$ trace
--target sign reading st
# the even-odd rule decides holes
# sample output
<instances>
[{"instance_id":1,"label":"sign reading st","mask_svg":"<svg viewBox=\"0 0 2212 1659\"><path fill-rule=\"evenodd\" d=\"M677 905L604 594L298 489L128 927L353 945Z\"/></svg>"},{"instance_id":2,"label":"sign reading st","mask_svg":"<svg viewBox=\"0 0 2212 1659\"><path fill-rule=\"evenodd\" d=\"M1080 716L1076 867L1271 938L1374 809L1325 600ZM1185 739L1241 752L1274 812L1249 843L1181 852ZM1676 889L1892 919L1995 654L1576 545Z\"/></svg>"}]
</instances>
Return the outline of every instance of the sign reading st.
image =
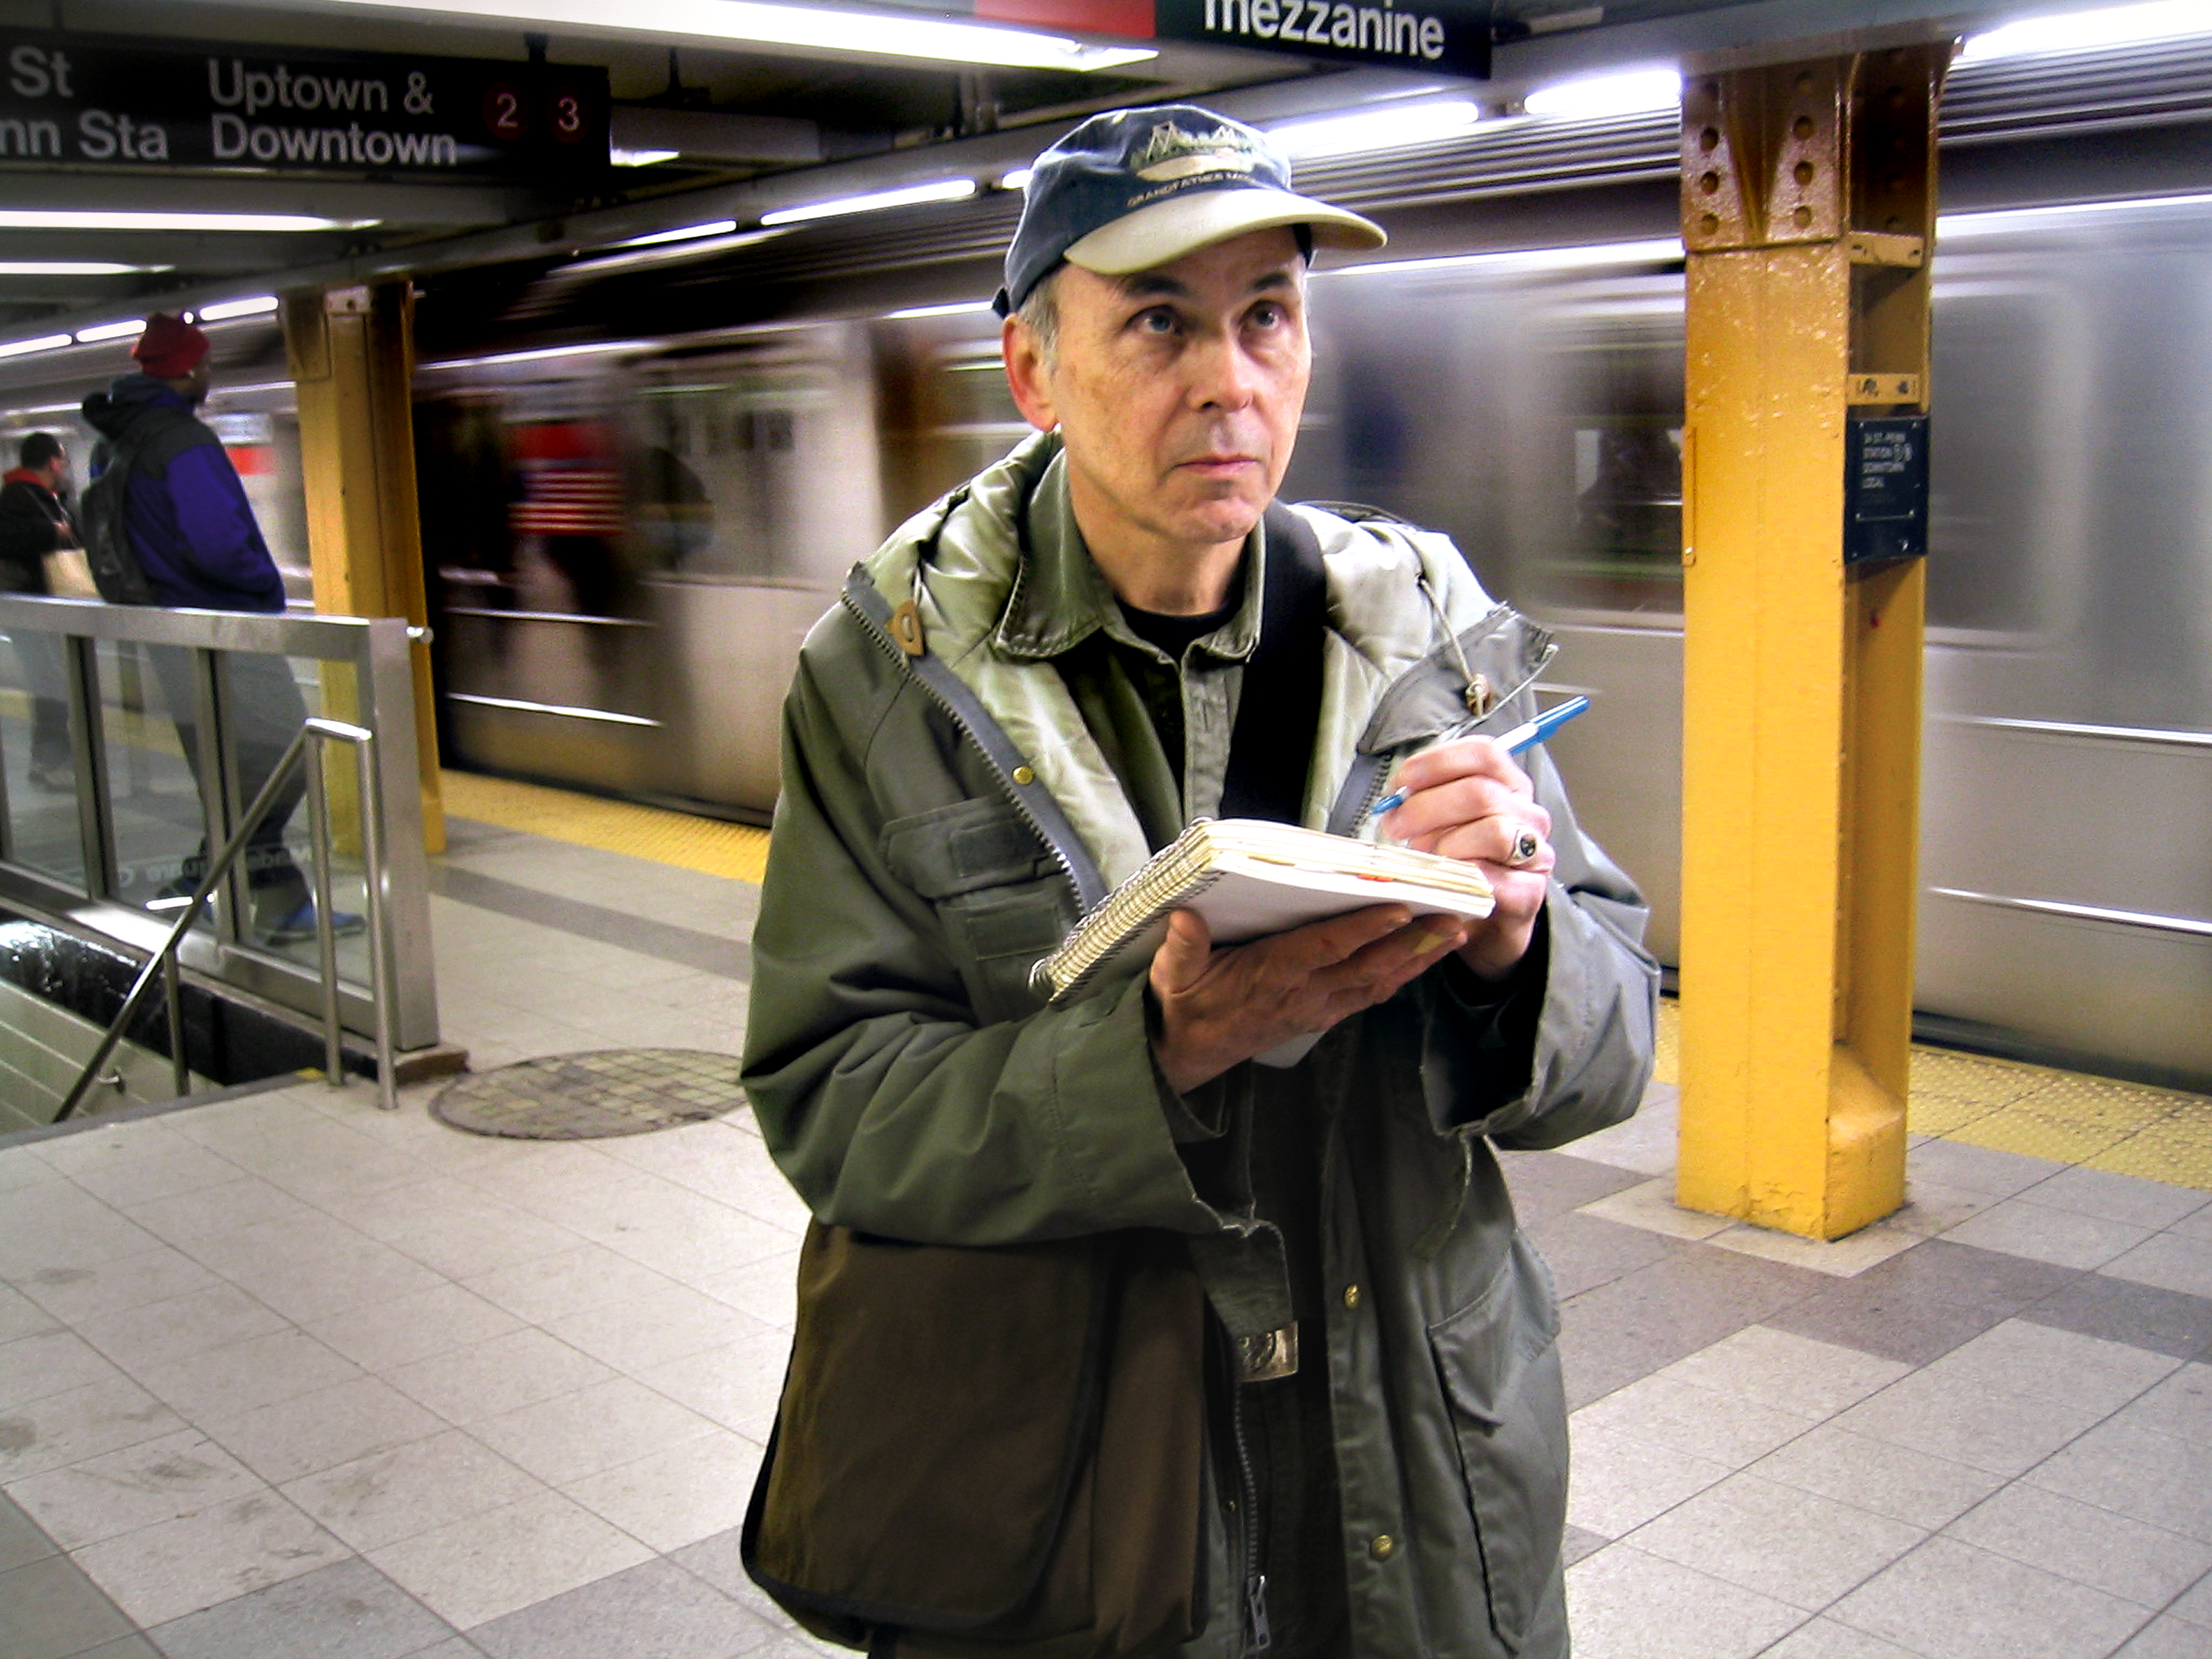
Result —
<instances>
[{"instance_id":1,"label":"sign reading st","mask_svg":"<svg viewBox=\"0 0 2212 1659\"><path fill-rule=\"evenodd\" d=\"M570 174L592 173L608 165L608 83L604 69L432 58L400 58L216 45L146 44L78 35L0 31L0 163L424 178Z\"/></svg>"}]
</instances>

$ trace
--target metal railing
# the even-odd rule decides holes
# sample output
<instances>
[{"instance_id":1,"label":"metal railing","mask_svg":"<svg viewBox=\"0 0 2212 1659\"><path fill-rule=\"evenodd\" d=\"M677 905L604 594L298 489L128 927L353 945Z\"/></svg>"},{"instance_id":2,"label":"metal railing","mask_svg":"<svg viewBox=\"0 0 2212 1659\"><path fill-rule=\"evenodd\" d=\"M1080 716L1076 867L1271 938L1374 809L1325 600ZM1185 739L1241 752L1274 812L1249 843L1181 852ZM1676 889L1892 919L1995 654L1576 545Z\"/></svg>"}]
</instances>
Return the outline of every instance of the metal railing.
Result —
<instances>
[{"instance_id":1,"label":"metal railing","mask_svg":"<svg viewBox=\"0 0 2212 1659\"><path fill-rule=\"evenodd\" d=\"M201 981L270 1001L368 1037L380 1031L396 1051L439 1042L415 720L415 666L404 620L167 609L0 594L0 628L24 662L26 696L66 706L67 759L39 777L50 797L10 806L9 782L27 779L21 755L0 769L0 903L62 921L74 931L117 943L161 975L164 962L179 962ZM298 891L305 848L286 842L281 800L275 830L252 840L264 800L287 769L270 760L289 739L303 746L289 761L294 788L306 763L318 918L327 914L333 840L343 837L349 894L354 848L375 848L381 872L360 872L372 889L366 951L344 952L319 933L311 953L302 918L279 927L266 911L283 896L263 866L276 859ZM372 737L356 747L358 787L331 776L341 794L358 790L358 829L349 816L336 836L324 810L323 750L342 728ZM53 665L43 690L30 685L27 639ZM246 848L222 867L204 854L243 838ZM301 737L303 719L321 722L320 738ZM292 709L280 722L268 709L278 702ZM202 851L179 860L197 836Z\"/></svg>"},{"instance_id":2,"label":"metal railing","mask_svg":"<svg viewBox=\"0 0 2212 1659\"><path fill-rule=\"evenodd\" d=\"M371 954L379 1105L397 1109L395 1065L389 1018L391 969L381 927L386 872L380 836L381 787L374 765L374 736L361 726L312 716L305 721L248 807L231 839L209 865L158 951L152 952L56 1115L56 1123L71 1117L133 1020L156 977L163 983L173 1085L179 1097L191 1092L182 1018L178 949L210 898L230 872L295 769L306 763L310 831L314 850L313 882L326 1080L335 1088L344 1085L343 1038L338 1009L337 926L330 873L331 840L323 757L324 744L336 741L353 746L362 799L367 926Z\"/></svg>"}]
</instances>

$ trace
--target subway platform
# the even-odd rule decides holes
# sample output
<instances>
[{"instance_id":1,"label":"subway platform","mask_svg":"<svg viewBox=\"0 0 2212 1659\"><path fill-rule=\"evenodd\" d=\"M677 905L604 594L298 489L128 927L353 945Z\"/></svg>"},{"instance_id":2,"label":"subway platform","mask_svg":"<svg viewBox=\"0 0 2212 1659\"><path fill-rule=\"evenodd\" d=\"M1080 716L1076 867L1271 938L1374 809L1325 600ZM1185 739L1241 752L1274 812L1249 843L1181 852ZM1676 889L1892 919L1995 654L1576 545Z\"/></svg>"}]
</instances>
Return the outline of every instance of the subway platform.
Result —
<instances>
[{"instance_id":1,"label":"subway platform","mask_svg":"<svg viewBox=\"0 0 2212 1659\"><path fill-rule=\"evenodd\" d=\"M792 1318L791 1278L804 1217L744 1112L653 1133L574 1143L487 1139L449 1128L427 1109L444 1081L410 1086L386 1115L369 1089L301 1078L276 1089L0 1149L0 1659L806 1659L818 1652L744 1577L736 1534L773 1413ZM1931 1049L1915 1055L1911 1205L1891 1220L1829 1246L1737 1226L1672 1206L1672 1057L1636 1121L1571 1147L1508 1160L1522 1218L1558 1277L1575 1435L1569 1590L1580 1659L2203 1659L2212 1636L2212 1100ZM434 915L443 1025L481 1069L563 1051L665 1048L736 1053L744 1019L759 832L549 791L451 775L452 849L435 863Z\"/></svg>"}]
</instances>

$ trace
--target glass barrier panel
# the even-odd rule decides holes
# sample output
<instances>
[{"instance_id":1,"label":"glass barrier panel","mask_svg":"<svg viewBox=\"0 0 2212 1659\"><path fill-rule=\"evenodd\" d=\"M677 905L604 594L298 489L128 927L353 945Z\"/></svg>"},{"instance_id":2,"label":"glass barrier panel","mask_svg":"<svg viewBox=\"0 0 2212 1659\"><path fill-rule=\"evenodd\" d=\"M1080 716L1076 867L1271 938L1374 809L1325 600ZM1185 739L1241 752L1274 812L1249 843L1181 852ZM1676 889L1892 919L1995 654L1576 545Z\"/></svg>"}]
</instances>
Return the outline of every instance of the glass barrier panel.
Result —
<instances>
[{"instance_id":1,"label":"glass barrier panel","mask_svg":"<svg viewBox=\"0 0 2212 1659\"><path fill-rule=\"evenodd\" d=\"M241 806L257 789L308 715L357 722L360 706L355 668L350 663L232 653L222 658L231 753L236 757ZM252 897L252 943L313 969L318 962L313 886L315 857L304 766L281 791L244 854ZM370 975L365 928L366 887L354 751L343 744L325 747L331 829L331 878L341 979L367 984Z\"/></svg>"},{"instance_id":2,"label":"glass barrier panel","mask_svg":"<svg viewBox=\"0 0 2212 1659\"><path fill-rule=\"evenodd\" d=\"M180 647L101 640L95 647L96 703L112 810L116 902L173 916L204 872L207 853L198 763L198 714L191 651ZM210 927L210 910L204 909L195 926Z\"/></svg>"},{"instance_id":3,"label":"glass barrier panel","mask_svg":"<svg viewBox=\"0 0 2212 1659\"><path fill-rule=\"evenodd\" d=\"M10 861L82 890L85 875L78 802L77 772L68 727L65 645L61 636L18 628L0 652L0 769L4 769Z\"/></svg>"}]
</instances>

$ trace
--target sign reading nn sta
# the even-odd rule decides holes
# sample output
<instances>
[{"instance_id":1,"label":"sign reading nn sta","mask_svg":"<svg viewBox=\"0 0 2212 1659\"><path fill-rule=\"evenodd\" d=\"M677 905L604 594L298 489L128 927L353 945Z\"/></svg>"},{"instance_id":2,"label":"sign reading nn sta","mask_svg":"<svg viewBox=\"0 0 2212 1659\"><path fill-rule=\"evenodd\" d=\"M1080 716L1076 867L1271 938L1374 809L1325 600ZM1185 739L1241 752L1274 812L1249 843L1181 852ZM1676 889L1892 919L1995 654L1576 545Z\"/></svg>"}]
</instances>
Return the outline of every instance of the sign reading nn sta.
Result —
<instances>
[{"instance_id":1,"label":"sign reading nn sta","mask_svg":"<svg viewBox=\"0 0 2212 1659\"><path fill-rule=\"evenodd\" d=\"M226 170L413 179L582 173L608 163L608 81L604 69L433 58L393 57L233 46L140 42L73 34L0 31L0 162L141 169Z\"/></svg>"},{"instance_id":2,"label":"sign reading nn sta","mask_svg":"<svg viewBox=\"0 0 2212 1659\"><path fill-rule=\"evenodd\" d=\"M976 17L1060 31L1235 46L1486 80L1491 70L1492 8L1489 0L971 0Z\"/></svg>"}]
</instances>

